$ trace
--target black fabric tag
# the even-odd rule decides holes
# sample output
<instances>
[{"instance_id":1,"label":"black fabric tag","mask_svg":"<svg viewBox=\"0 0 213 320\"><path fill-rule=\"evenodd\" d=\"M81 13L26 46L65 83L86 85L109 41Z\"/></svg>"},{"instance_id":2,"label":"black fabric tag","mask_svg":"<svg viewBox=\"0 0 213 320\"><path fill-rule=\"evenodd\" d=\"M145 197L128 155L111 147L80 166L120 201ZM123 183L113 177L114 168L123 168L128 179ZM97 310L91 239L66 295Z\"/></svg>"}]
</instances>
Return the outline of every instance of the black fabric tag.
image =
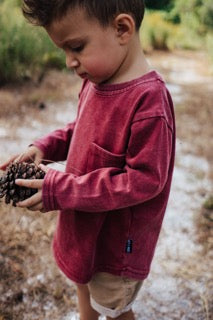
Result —
<instances>
[{"instance_id":1,"label":"black fabric tag","mask_svg":"<svg viewBox=\"0 0 213 320\"><path fill-rule=\"evenodd\" d=\"M128 253L132 253L132 247L133 241L130 239L128 239L126 243L126 247L125 252Z\"/></svg>"}]
</instances>

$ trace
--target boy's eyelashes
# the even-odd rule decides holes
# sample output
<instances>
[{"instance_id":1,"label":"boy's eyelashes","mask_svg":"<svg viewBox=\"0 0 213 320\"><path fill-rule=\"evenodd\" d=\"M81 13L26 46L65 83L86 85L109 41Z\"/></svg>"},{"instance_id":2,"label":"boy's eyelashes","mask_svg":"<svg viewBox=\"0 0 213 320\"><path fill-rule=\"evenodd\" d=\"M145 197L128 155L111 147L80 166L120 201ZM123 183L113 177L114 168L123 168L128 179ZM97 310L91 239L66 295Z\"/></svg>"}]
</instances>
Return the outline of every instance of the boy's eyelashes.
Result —
<instances>
[{"instance_id":1,"label":"boy's eyelashes","mask_svg":"<svg viewBox=\"0 0 213 320\"><path fill-rule=\"evenodd\" d=\"M84 49L84 45L82 45L78 46L69 48L74 52L80 52Z\"/></svg>"},{"instance_id":2,"label":"boy's eyelashes","mask_svg":"<svg viewBox=\"0 0 213 320\"><path fill-rule=\"evenodd\" d=\"M76 45L72 45L66 44L68 45L63 46L63 49L64 51L69 50L73 52L77 52L78 53L82 51L84 49L85 45L86 44Z\"/></svg>"}]
</instances>

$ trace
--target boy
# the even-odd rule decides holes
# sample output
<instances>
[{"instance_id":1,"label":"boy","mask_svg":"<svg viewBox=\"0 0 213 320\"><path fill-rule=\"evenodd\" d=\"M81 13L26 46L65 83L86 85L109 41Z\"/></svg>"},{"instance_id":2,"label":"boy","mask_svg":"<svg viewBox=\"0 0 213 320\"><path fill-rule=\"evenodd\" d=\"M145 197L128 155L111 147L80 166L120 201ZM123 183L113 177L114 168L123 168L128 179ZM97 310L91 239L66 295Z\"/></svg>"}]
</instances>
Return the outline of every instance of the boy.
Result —
<instances>
[{"instance_id":1,"label":"boy","mask_svg":"<svg viewBox=\"0 0 213 320\"><path fill-rule=\"evenodd\" d=\"M36 141L27 150L21 161L34 160L38 165L44 158L55 161L67 160L66 173L59 172L41 165L46 174L44 180L16 180L17 185L38 188L38 193L17 205L40 211L60 210L53 246L56 260L61 270L76 283L81 320L97 320L100 313L110 319L135 319L131 307L144 279L148 276L151 262L168 200L174 163L175 143L175 128L173 108L171 98L162 79L155 71L151 70L142 52L139 37L139 30L144 14L144 5L142 0L110 0L106 1L94 0L25 0L23 10L26 17L33 23L44 27L54 43L65 51L67 67L73 69L84 81L79 97L79 107L76 121ZM11 161L20 161L20 157L14 157L0 167L4 170Z\"/></svg>"}]
</instances>

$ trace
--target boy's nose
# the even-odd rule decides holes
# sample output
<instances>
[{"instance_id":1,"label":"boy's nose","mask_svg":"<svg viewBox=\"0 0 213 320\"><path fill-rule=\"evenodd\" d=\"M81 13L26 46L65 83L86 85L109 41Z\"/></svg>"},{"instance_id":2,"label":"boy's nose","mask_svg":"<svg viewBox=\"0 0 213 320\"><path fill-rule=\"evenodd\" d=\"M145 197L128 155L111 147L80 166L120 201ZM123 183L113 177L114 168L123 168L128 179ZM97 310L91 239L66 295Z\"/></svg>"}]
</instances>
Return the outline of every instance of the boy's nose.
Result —
<instances>
[{"instance_id":1,"label":"boy's nose","mask_svg":"<svg viewBox=\"0 0 213 320\"><path fill-rule=\"evenodd\" d=\"M70 54L66 54L66 64L67 68L75 68L79 66L79 62L78 59L77 59L73 56Z\"/></svg>"}]
</instances>

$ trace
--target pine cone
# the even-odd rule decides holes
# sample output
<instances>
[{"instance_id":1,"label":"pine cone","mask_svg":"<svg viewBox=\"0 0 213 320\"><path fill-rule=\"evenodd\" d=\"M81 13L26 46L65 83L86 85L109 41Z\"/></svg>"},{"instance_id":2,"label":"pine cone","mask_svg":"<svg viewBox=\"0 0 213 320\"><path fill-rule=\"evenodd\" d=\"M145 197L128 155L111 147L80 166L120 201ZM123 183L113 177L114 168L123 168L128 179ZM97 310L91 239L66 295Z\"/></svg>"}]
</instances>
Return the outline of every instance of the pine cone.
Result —
<instances>
[{"instance_id":1,"label":"pine cone","mask_svg":"<svg viewBox=\"0 0 213 320\"><path fill-rule=\"evenodd\" d=\"M16 206L16 202L22 201L30 197L38 191L37 189L28 188L19 186L15 184L15 179L43 179L45 175L45 172L39 168L33 163L27 163L23 162L21 163L13 163L8 166L5 173L0 177L0 198L5 197L5 203L8 204L12 201L13 206Z\"/></svg>"}]
</instances>

